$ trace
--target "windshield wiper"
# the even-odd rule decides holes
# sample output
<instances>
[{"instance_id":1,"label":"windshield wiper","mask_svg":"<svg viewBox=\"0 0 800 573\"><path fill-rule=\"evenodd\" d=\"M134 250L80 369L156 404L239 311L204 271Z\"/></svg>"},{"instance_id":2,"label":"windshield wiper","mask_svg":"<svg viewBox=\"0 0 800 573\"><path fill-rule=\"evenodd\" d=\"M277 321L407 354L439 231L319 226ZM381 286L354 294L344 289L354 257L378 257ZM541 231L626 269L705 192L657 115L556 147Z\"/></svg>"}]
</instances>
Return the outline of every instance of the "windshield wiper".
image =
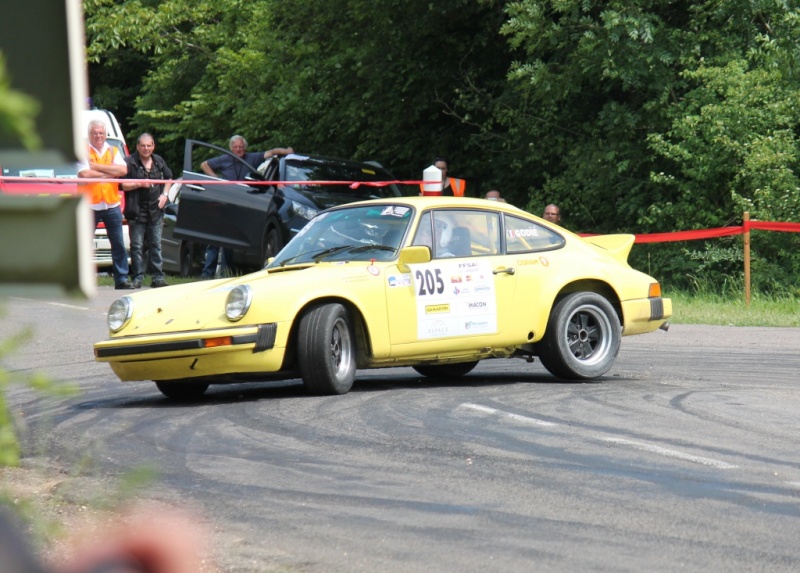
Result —
<instances>
[{"instance_id":1,"label":"windshield wiper","mask_svg":"<svg viewBox=\"0 0 800 573\"><path fill-rule=\"evenodd\" d=\"M318 262L325 258L349 249L351 253L355 253L366 252L371 250L396 252L398 250L391 246L376 244L370 244L357 247L353 245L342 245L325 249L321 251L312 257L313 262ZM307 253L301 253L301 254L285 259L279 262L278 265L282 267L292 262L300 257L309 254Z\"/></svg>"},{"instance_id":2,"label":"windshield wiper","mask_svg":"<svg viewBox=\"0 0 800 573\"><path fill-rule=\"evenodd\" d=\"M353 245L343 245L339 246L328 248L313 256L312 258L314 262L318 262L323 259L336 253L353 248Z\"/></svg>"},{"instance_id":3,"label":"windshield wiper","mask_svg":"<svg viewBox=\"0 0 800 573\"><path fill-rule=\"evenodd\" d=\"M366 252L371 250L386 251L391 251L393 252L397 250L396 248L390 246L379 244L372 244L368 245L364 245L353 249L352 248L351 253L355 253Z\"/></svg>"},{"instance_id":4,"label":"windshield wiper","mask_svg":"<svg viewBox=\"0 0 800 573\"><path fill-rule=\"evenodd\" d=\"M348 249L352 247L352 245L346 245L342 246L339 246L327 248L320 251L311 258L315 262L319 262L319 260L342 250ZM297 255L290 257L279 262L278 265L282 267L298 259L298 258L306 256L315 252L311 251L309 252L303 252Z\"/></svg>"}]
</instances>

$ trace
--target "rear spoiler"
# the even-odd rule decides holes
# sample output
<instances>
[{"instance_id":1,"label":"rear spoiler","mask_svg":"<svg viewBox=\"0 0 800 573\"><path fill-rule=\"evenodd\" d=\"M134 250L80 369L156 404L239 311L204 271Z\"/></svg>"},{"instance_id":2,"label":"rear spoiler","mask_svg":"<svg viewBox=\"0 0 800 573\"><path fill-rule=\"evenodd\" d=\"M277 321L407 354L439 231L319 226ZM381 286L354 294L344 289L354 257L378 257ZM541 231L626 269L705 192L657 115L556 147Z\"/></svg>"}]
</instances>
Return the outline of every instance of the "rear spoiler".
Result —
<instances>
[{"instance_id":1,"label":"rear spoiler","mask_svg":"<svg viewBox=\"0 0 800 573\"><path fill-rule=\"evenodd\" d=\"M635 239L634 234L611 234L609 235L602 235L588 236L582 237L585 241L594 245L606 251L621 262L626 263Z\"/></svg>"}]
</instances>

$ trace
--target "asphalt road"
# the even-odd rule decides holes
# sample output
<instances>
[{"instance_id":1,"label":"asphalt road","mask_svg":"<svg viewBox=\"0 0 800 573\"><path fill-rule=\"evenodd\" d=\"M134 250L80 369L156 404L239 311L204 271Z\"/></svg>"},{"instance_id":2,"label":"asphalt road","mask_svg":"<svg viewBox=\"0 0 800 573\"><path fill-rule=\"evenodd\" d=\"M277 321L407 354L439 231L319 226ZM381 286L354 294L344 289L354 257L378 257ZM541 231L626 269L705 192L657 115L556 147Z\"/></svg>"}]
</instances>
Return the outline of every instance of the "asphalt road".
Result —
<instances>
[{"instance_id":1,"label":"asphalt road","mask_svg":"<svg viewBox=\"0 0 800 573\"><path fill-rule=\"evenodd\" d=\"M800 571L800 459L796 440L800 426L800 329L719 327L675 325L668 331L624 339L617 364L604 379L590 383L557 382L539 364L513 359L484 362L460 383L427 380L408 368L360 372L352 393L336 397L306 397L299 381L213 387L201 402L176 405L163 398L152 383L119 383L106 365L93 362L91 343L106 337L104 312L117 293L103 288L91 303L8 299L0 327L0 340L30 323L35 339L3 362L21 375L34 370L77 383L82 393L78 397L43 400L20 386L10 390L11 407L24 421L27 455L51 457L69 468L80 461L93 480L113 480L132 468L152 465L161 473L154 489L166 499L199 507L214 528L222 567L232 573L273 571L344 572L452 572Z\"/></svg>"}]
</instances>

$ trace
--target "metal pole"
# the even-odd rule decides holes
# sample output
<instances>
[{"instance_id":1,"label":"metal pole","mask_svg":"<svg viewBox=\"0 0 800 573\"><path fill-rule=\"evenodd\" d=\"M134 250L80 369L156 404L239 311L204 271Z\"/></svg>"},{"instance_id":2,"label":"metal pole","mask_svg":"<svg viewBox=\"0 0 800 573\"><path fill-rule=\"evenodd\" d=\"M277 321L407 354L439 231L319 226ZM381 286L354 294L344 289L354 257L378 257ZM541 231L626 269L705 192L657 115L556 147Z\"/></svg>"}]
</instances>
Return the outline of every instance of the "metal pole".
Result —
<instances>
[{"instance_id":1,"label":"metal pole","mask_svg":"<svg viewBox=\"0 0 800 573\"><path fill-rule=\"evenodd\" d=\"M751 283L750 260L750 230L749 225L750 217L749 212L743 212L744 242L744 265L745 297L746 307L749 308L751 300Z\"/></svg>"}]
</instances>

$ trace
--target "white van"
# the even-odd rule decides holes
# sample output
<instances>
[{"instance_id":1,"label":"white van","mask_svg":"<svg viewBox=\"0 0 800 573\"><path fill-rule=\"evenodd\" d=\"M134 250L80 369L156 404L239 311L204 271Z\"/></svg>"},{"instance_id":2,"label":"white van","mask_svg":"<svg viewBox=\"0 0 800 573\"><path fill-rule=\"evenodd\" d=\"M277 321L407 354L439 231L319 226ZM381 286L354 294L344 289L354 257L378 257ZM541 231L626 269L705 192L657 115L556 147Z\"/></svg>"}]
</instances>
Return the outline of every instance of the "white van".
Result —
<instances>
[{"instance_id":1,"label":"white van","mask_svg":"<svg viewBox=\"0 0 800 573\"><path fill-rule=\"evenodd\" d=\"M117 147L124 155L128 155L128 147L121 127L113 113L104 109L94 108L83 111L83 120L84 132L88 134L88 125L91 120L100 120L104 122L106 126L108 144Z\"/></svg>"}]
</instances>

